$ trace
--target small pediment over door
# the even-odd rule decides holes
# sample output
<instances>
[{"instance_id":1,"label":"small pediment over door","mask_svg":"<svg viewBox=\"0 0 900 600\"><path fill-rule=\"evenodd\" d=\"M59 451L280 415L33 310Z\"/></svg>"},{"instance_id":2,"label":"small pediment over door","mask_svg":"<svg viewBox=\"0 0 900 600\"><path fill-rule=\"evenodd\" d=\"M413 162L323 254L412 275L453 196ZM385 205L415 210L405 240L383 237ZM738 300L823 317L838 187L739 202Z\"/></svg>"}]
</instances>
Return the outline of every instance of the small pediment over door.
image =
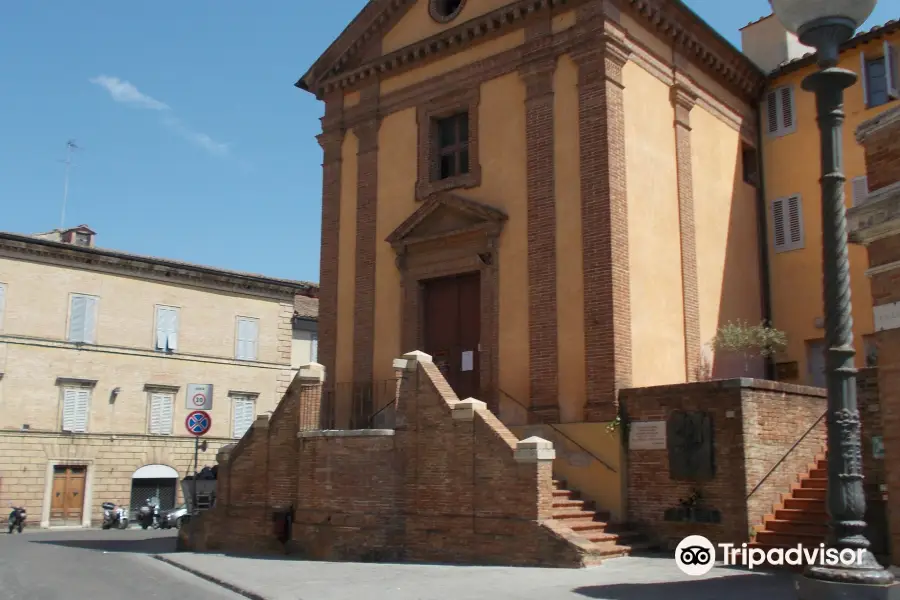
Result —
<instances>
[{"instance_id":1,"label":"small pediment over door","mask_svg":"<svg viewBox=\"0 0 900 600\"><path fill-rule=\"evenodd\" d=\"M423 242L480 231L491 237L497 236L507 218L506 213L497 208L450 193L439 193L425 202L385 240L398 250L413 243Z\"/></svg>"}]
</instances>

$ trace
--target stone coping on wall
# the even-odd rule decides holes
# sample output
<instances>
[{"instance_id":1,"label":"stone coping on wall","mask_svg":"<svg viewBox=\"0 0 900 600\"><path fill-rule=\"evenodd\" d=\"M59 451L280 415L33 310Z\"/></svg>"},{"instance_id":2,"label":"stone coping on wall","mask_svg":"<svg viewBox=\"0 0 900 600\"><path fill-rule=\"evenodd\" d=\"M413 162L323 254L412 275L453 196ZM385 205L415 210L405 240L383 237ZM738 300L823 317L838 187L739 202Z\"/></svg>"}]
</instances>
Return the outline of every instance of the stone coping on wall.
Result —
<instances>
[{"instance_id":1,"label":"stone coping on wall","mask_svg":"<svg viewBox=\"0 0 900 600\"><path fill-rule=\"evenodd\" d=\"M710 390L737 389L764 390L796 395L820 397L827 397L827 391L821 388L753 378L734 378L705 381L623 389L622 393L627 397L658 396L661 392L670 393L676 393L690 391L700 388L705 388Z\"/></svg>"},{"instance_id":2,"label":"stone coping on wall","mask_svg":"<svg viewBox=\"0 0 900 600\"><path fill-rule=\"evenodd\" d=\"M297 437L301 439L312 438L340 438L363 437L387 437L395 435L395 430L391 429L369 429L367 430L324 430L304 431L298 432Z\"/></svg>"},{"instance_id":3,"label":"stone coping on wall","mask_svg":"<svg viewBox=\"0 0 900 600\"><path fill-rule=\"evenodd\" d=\"M900 226L900 181L872 192L863 204L847 209L847 216L849 237L851 242L864 244L880 237L894 233Z\"/></svg>"}]
</instances>

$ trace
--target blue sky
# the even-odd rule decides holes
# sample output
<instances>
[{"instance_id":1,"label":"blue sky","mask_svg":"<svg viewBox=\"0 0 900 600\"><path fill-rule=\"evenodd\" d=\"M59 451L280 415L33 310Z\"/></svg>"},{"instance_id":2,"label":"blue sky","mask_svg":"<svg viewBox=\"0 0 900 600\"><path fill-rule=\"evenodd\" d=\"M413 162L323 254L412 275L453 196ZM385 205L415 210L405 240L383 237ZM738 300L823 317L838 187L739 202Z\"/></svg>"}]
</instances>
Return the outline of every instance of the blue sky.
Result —
<instances>
[{"instance_id":1,"label":"blue sky","mask_svg":"<svg viewBox=\"0 0 900 600\"><path fill-rule=\"evenodd\" d=\"M99 246L293 279L318 280L320 231L321 151L315 139L323 107L311 96L292 85L362 7L364 0L262 0L255 2L232 0L158 0L153 3L115 0L6 0L0 22L0 230L27 233L50 230L59 225L63 192L63 160L66 141L74 138L81 147L72 170L66 226L87 223L99 233ZM739 46L738 28L768 12L768 0L688 0L688 4L731 42ZM900 16L900 0L881 0L868 26Z\"/></svg>"}]
</instances>

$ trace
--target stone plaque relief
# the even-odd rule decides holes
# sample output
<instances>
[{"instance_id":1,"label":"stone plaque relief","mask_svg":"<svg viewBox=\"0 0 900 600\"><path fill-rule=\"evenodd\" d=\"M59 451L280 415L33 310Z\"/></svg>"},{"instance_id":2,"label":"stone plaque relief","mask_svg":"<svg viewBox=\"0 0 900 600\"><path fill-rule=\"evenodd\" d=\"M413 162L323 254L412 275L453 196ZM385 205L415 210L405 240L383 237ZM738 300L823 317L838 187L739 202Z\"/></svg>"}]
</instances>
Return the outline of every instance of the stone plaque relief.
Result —
<instances>
[{"instance_id":1,"label":"stone plaque relief","mask_svg":"<svg viewBox=\"0 0 900 600\"><path fill-rule=\"evenodd\" d=\"M675 411L668 417L667 426L670 479L700 482L714 478L714 455L712 418L708 413L697 411L690 412Z\"/></svg>"},{"instance_id":2,"label":"stone plaque relief","mask_svg":"<svg viewBox=\"0 0 900 600\"><path fill-rule=\"evenodd\" d=\"M900 328L900 302L896 302L889 304L881 305L873 307L874 321L875 332L882 331L892 330Z\"/></svg>"},{"instance_id":3,"label":"stone plaque relief","mask_svg":"<svg viewBox=\"0 0 900 600\"><path fill-rule=\"evenodd\" d=\"M628 446L630 450L665 450L667 447L667 434L665 421L634 421L629 426L629 439Z\"/></svg>"}]
</instances>

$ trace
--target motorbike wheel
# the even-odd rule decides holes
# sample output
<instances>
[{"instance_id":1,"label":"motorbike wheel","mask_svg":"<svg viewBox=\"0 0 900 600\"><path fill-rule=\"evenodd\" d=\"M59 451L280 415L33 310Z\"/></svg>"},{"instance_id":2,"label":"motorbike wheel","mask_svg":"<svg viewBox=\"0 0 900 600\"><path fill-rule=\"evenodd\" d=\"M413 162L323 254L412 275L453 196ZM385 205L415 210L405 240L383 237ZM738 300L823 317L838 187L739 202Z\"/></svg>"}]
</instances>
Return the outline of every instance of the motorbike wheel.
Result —
<instances>
[{"instance_id":1,"label":"motorbike wheel","mask_svg":"<svg viewBox=\"0 0 900 600\"><path fill-rule=\"evenodd\" d=\"M103 530L107 530L110 529L111 525L110 523L104 522L101 527L102 527Z\"/></svg>"},{"instance_id":2,"label":"motorbike wheel","mask_svg":"<svg viewBox=\"0 0 900 600\"><path fill-rule=\"evenodd\" d=\"M128 521L122 520L124 521L120 521L119 528L119 529L123 529L123 530L128 528Z\"/></svg>"},{"instance_id":3,"label":"motorbike wheel","mask_svg":"<svg viewBox=\"0 0 900 600\"><path fill-rule=\"evenodd\" d=\"M10 524L8 530L8 534L12 534L14 530L14 525L12 524Z\"/></svg>"},{"instance_id":4,"label":"motorbike wheel","mask_svg":"<svg viewBox=\"0 0 900 600\"><path fill-rule=\"evenodd\" d=\"M18 533L22 534L21 533L23 532L23 528L24 526L21 522L18 526Z\"/></svg>"},{"instance_id":5,"label":"motorbike wheel","mask_svg":"<svg viewBox=\"0 0 900 600\"><path fill-rule=\"evenodd\" d=\"M148 528L148 524L144 523L142 523L141 526L143 530L147 530Z\"/></svg>"}]
</instances>

